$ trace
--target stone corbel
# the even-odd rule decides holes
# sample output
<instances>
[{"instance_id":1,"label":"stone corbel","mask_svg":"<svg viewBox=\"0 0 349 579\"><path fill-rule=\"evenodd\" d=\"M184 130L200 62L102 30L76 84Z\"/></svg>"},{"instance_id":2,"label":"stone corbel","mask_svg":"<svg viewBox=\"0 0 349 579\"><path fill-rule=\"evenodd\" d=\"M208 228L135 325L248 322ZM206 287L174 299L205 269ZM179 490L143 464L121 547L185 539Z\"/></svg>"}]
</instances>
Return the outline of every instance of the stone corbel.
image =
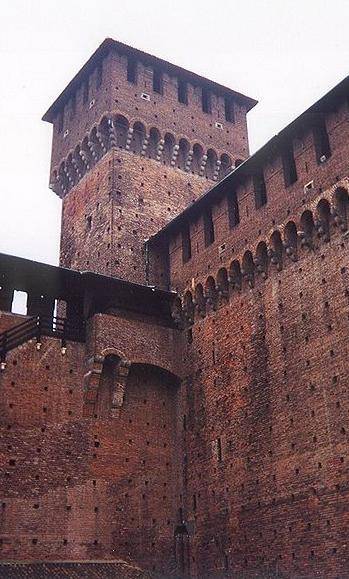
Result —
<instances>
[{"instance_id":1,"label":"stone corbel","mask_svg":"<svg viewBox=\"0 0 349 579\"><path fill-rule=\"evenodd\" d=\"M112 394L111 409L112 415L115 415L115 410L121 408L123 405L127 379L129 374L131 363L125 360L120 360L117 369L117 374L115 383Z\"/></svg>"},{"instance_id":2,"label":"stone corbel","mask_svg":"<svg viewBox=\"0 0 349 579\"><path fill-rule=\"evenodd\" d=\"M86 170L88 170L90 169L90 165L88 157L86 153L86 152L81 149L79 150L79 154L86 168Z\"/></svg>"},{"instance_id":3,"label":"stone corbel","mask_svg":"<svg viewBox=\"0 0 349 579\"><path fill-rule=\"evenodd\" d=\"M110 147L112 148L117 146L117 138L113 121L112 119L109 119L108 122L109 137Z\"/></svg>"},{"instance_id":4,"label":"stone corbel","mask_svg":"<svg viewBox=\"0 0 349 579\"><path fill-rule=\"evenodd\" d=\"M164 140L162 139L160 139L158 144L157 151L156 160L159 161L160 161L164 147Z\"/></svg>"},{"instance_id":5,"label":"stone corbel","mask_svg":"<svg viewBox=\"0 0 349 579\"><path fill-rule=\"evenodd\" d=\"M148 146L149 141L148 137L145 137L142 144L142 149L140 154L144 157L146 155L146 151Z\"/></svg>"},{"instance_id":6,"label":"stone corbel","mask_svg":"<svg viewBox=\"0 0 349 579\"><path fill-rule=\"evenodd\" d=\"M219 160L217 160L215 169L213 177L213 180L218 180L219 173L220 171L221 161Z\"/></svg>"},{"instance_id":7,"label":"stone corbel","mask_svg":"<svg viewBox=\"0 0 349 579\"><path fill-rule=\"evenodd\" d=\"M63 170L65 174L70 185L74 184L73 183L73 179L70 173L69 168L65 165L64 164Z\"/></svg>"},{"instance_id":8,"label":"stone corbel","mask_svg":"<svg viewBox=\"0 0 349 579\"><path fill-rule=\"evenodd\" d=\"M97 354L88 360L88 370L84 377L84 414L91 417L95 414L95 410L103 367L105 357ZM111 393L111 406L110 411L112 416L116 417L118 414L117 410L123 406L127 379L128 377L131 364L129 361L120 359L119 363L117 364L115 380L112 392Z\"/></svg>"},{"instance_id":9,"label":"stone corbel","mask_svg":"<svg viewBox=\"0 0 349 579\"><path fill-rule=\"evenodd\" d=\"M82 174L80 170L79 165L76 159L73 156L72 160L72 164L75 170L78 177L78 179L80 179L82 178Z\"/></svg>"},{"instance_id":10,"label":"stone corbel","mask_svg":"<svg viewBox=\"0 0 349 579\"><path fill-rule=\"evenodd\" d=\"M188 172L190 171L192 161L193 157L193 150L191 150L188 152L187 159L185 165L185 171Z\"/></svg>"},{"instance_id":11,"label":"stone corbel","mask_svg":"<svg viewBox=\"0 0 349 579\"><path fill-rule=\"evenodd\" d=\"M179 145L175 145L173 149L173 152L170 164L174 167L176 163L176 160L178 155L179 149Z\"/></svg>"},{"instance_id":12,"label":"stone corbel","mask_svg":"<svg viewBox=\"0 0 349 579\"><path fill-rule=\"evenodd\" d=\"M133 128L129 128L128 131L126 140L126 144L125 149L128 150L129 150L131 145L133 133L134 132Z\"/></svg>"},{"instance_id":13,"label":"stone corbel","mask_svg":"<svg viewBox=\"0 0 349 579\"><path fill-rule=\"evenodd\" d=\"M103 140L103 136L101 132L97 130L96 133L96 137L101 147L104 154L106 154L107 150L107 148Z\"/></svg>"},{"instance_id":14,"label":"stone corbel","mask_svg":"<svg viewBox=\"0 0 349 579\"><path fill-rule=\"evenodd\" d=\"M207 162L207 155L203 155L199 172L199 175L202 176L204 175L205 169Z\"/></svg>"},{"instance_id":15,"label":"stone corbel","mask_svg":"<svg viewBox=\"0 0 349 579\"><path fill-rule=\"evenodd\" d=\"M93 159L96 163L98 160L98 155L95 148L95 144L90 140L88 140L88 143L87 143Z\"/></svg>"}]
</instances>

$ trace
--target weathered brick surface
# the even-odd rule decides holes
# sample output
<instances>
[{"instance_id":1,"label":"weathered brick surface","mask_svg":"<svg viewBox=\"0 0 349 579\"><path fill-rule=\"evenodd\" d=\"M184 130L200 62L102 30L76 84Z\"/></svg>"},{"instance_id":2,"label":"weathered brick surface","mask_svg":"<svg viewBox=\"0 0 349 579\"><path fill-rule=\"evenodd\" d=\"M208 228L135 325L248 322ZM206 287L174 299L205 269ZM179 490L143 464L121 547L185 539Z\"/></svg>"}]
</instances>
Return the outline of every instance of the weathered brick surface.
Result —
<instances>
[{"instance_id":1,"label":"weathered brick surface","mask_svg":"<svg viewBox=\"0 0 349 579\"><path fill-rule=\"evenodd\" d=\"M167 577L178 574L184 577L347 577L349 572L348 528L348 396L349 264L347 254L349 205L348 152L348 102L342 95L324 111L332 156L317 163L313 131L306 123L291 134L297 172L295 184L285 187L281 151L272 146L262 158L252 159L251 175L239 170L225 182L237 184L234 192L217 188L211 204L215 240L205 248L203 210L200 205L150 243L148 256L143 242L199 197L209 181L117 147L104 154L63 198L61 265L146 282L178 290L183 308L177 303L173 316L182 323L174 330L157 319L110 307L88 320L85 345L69 343L64 356L58 340L44 339L41 351L31 341L8 354L6 370L0 374L2 490L1 559L106 560L120 558ZM66 139L54 132L53 167L57 166L104 112L118 109L133 121L141 119L149 131L155 118L163 132L171 130L178 138L195 125L194 135L208 148L212 144L210 122L222 114L222 103L214 102L212 117L198 111L198 91L190 88L190 106L176 110L176 80L165 78L164 96L139 101L139 89L149 90L150 72L139 66L138 88L125 82L125 58L108 57L104 71L105 102L91 89L95 103L86 111L79 102ZM257 211L252 181L257 170L264 172L268 202ZM244 122L239 119L231 152L246 155ZM229 227L228 196L237 193L240 223ZM183 264L182 232L189 225L191 257ZM18 318L0 316L0 330L9 327ZM304 221L305 210L314 222L310 233ZM215 145L220 152L225 148L222 132ZM304 191L304 185L312 180L314 187ZM265 254L259 253L263 241Z\"/></svg>"},{"instance_id":2,"label":"weathered brick surface","mask_svg":"<svg viewBox=\"0 0 349 579\"><path fill-rule=\"evenodd\" d=\"M145 282L145 271L144 240L155 233L189 204L196 200L203 192L207 181L196 175L187 174L180 170L166 167L151 159L143 159L124 150L112 150L106 155L100 161L63 200L61 251L60 261L62 266L81 270L92 271L141 283ZM87 225L90 216L91 226Z\"/></svg>"},{"instance_id":3,"label":"weathered brick surface","mask_svg":"<svg viewBox=\"0 0 349 579\"><path fill-rule=\"evenodd\" d=\"M184 337L181 331L157 325L150 326L148 322L123 316L116 316L99 314L93 317L93 331L91 327L89 333L91 337L88 346L90 352L111 353L135 364L145 364L159 367L179 377L183 375L183 364L180 356L184 343Z\"/></svg>"},{"instance_id":4,"label":"weathered brick surface","mask_svg":"<svg viewBox=\"0 0 349 579\"><path fill-rule=\"evenodd\" d=\"M87 349L93 347L95 353L111 355L117 347L116 331L128 331L130 344L124 343L123 351L134 363L125 374L125 392L122 406L111 412L110 396L115 382L120 380L112 365L101 363L97 395L91 413L84 411L84 406L92 404L86 400L84 386L89 357L84 345L68 342L66 354L62 355L59 340L44 337L41 349L37 351L35 341L28 342L8 354L6 370L0 373L1 391L1 417L2 433L0 438L2 467L1 496L2 511L0 536L2 559L124 559L160 573L173 573L176 568L173 547L174 529L178 523L180 480L177 475L177 379L167 372L159 370L174 341L168 334L171 330L154 327L154 343L163 342L163 346L146 357L144 342L138 345L139 355L130 347L134 323L122 320L113 327L112 316L102 316L98 323L92 323ZM108 324L112 333L108 341Z\"/></svg>"},{"instance_id":5,"label":"weathered brick surface","mask_svg":"<svg viewBox=\"0 0 349 579\"><path fill-rule=\"evenodd\" d=\"M187 518L194 530L191 539L191 572L196 577L233 576L278 576L335 577L348 575L349 557L346 538L348 489L347 415L348 397L347 335L349 322L347 236L346 209L340 211L336 196L338 191L348 192L347 166L348 104L344 101L327 118L332 155L324 164L317 165L311 134L303 134L304 146L295 145L298 181L285 190L280 156L275 151L264 168L269 203L259 210L255 210L252 180L246 179L237 190L241 224L229 230L226 196L220 195L212 208L215 231L215 242L205 249L202 217L190 222L192 258L183 265L180 227L170 238L170 280L183 295L201 283L204 289L203 316L196 310L187 352L188 377L182 387L181 411L184 425L185 457L183 470ZM294 222L299 233L305 229L300 217L305 210L311 211L315 223L321 219L318 202L327 199L330 209L328 239L314 227L311 248L301 245L299 237L292 254L287 255L287 223ZM258 243L263 240L270 249L273 231L279 231L285 244L279 266L268 259L263 279L255 266L249 270L243 258L249 249L256 261ZM218 270L223 267L230 272L231 281L226 293L219 293ZM240 262L242 290L233 285L231 264L236 259ZM302 186L313 179L315 188L305 194ZM207 282L209 275L216 281L213 294ZM340 228L335 219L337 209L344 220ZM161 265L161 256L154 253L154 267ZM223 242L226 250L218 252Z\"/></svg>"},{"instance_id":6,"label":"weathered brick surface","mask_svg":"<svg viewBox=\"0 0 349 579\"><path fill-rule=\"evenodd\" d=\"M193 540L193 566L198 576L214 576L228 564L230 575L260 575L269 573L290 576L331 576L346 575L349 565L346 536L348 491L347 394L348 368L346 363L349 308L347 293L348 258L338 236L314 254L306 253L296 264L289 263L281 273L272 272L269 279L257 282L255 287L232 296L229 303L194 324L190 357L193 365L187 387L183 387L183 408L188 426L185 432L188 468L187 499L188 518L194 521L196 531ZM222 460L217 457L217 438L222 444ZM193 509L194 494L197 507Z\"/></svg>"},{"instance_id":7,"label":"weathered brick surface","mask_svg":"<svg viewBox=\"0 0 349 579\"><path fill-rule=\"evenodd\" d=\"M347 101L342 101L337 110L329 113L326 118L332 154L323 165L316 162L313 136L310 130L294 141L295 158L298 178L294 184L285 188L280 151L270 152L268 163L263 166L268 198L267 204L256 211L252 178L245 178L236 190L239 206L240 222L237 227L230 229L228 217L227 196L221 196L212 206L215 235L214 243L205 248L202 215L190 222L192 253L192 259L183 265L182 255L181 234L180 230L170 237L170 266L172 287L182 292L193 280L204 284L209 275L216 276L219 267L228 268L233 260L238 259L241 263L245 251L250 250L255 256L258 243L264 241L270 247L270 237L275 230L279 230L283 234L286 224L293 221L301 231L300 217L305 210L310 209L316 219L316 206L319 200L323 198L330 200L340 180L348 176L348 158L349 114ZM314 181L314 188L307 192L303 190L304 184ZM224 243L226 249L219 256L219 246Z\"/></svg>"},{"instance_id":8,"label":"weathered brick surface","mask_svg":"<svg viewBox=\"0 0 349 579\"><path fill-rule=\"evenodd\" d=\"M68 562L48 562L42 563L38 562L16 563L4 563L0 564L0 577L3 579L61 579L65 578L70 579L107 579L111 578L134 579L150 579L150 574L136 567L129 565L122 561L104 562L98 562L94 561L88 562Z\"/></svg>"},{"instance_id":9,"label":"weathered brick surface","mask_svg":"<svg viewBox=\"0 0 349 579\"><path fill-rule=\"evenodd\" d=\"M96 69L89 78L89 96L87 102L83 103L83 85L76 92L76 112L72 115L71 100L64 106L64 119L62 132L58 132L58 115L54 122L52 157L51 168L58 167L62 159L66 157L100 120L105 112L116 112L124 115L132 122L141 121L149 129L155 126L163 136L169 132L181 138L186 138L191 143L199 143L206 149L212 147L220 154L227 152L237 158L246 158L249 154L246 118L246 105L237 100L234 107L235 117L233 123L224 120L224 98L212 93L212 114L207 114L202 111L200 86L188 85L188 105L178 102L177 91L178 78L165 73L163 79L163 95L153 92L152 85L152 69L138 62L137 84L127 82L127 58L114 52L104 60L103 80L100 89L96 87ZM150 101L145 101L140 97L143 92L150 95ZM215 127L216 120L224 124L224 130ZM69 135L63 135L68 128ZM89 107L92 100L93 106Z\"/></svg>"}]
</instances>

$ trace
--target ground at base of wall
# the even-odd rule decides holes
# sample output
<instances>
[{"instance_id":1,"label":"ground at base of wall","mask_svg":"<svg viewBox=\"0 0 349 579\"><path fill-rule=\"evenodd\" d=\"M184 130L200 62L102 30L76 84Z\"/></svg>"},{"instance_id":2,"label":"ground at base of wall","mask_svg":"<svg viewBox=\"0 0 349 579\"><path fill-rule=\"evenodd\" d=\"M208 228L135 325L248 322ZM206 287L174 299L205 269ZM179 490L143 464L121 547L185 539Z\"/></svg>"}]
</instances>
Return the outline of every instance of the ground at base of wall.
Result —
<instances>
[{"instance_id":1,"label":"ground at base of wall","mask_svg":"<svg viewBox=\"0 0 349 579\"><path fill-rule=\"evenodd\" d=\"M152 576L147 572L137 567L120 560L116 561L75 561L55 562L51 561L47 562L18 562L14 561L8 562L0 562L0 579L101 579L151 579Z\"/></svg>"}]
</instances>

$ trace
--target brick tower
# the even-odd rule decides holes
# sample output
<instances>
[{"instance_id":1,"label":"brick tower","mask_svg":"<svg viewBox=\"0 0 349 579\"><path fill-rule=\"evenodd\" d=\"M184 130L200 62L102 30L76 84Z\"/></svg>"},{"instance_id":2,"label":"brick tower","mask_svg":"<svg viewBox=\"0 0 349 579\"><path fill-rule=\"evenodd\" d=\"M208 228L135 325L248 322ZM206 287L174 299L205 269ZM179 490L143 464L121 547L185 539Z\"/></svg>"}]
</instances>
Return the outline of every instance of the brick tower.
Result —
<instances>
[{"instance_id":1,"label":"brick tower","mask_svg":"<svg viewBox=\"0 0 349 579\"><path fill-rule=\"evenodd\" d=\"M60 265L65 267L91 271L139 282L146 282L146 258L144 254L144 241L176 216L249 154L246 115L256 101L162 60L110 39L106 39L49 109L42 119L53 123L53 139L50 187L63 199Z\"/></svg>"},{"instance_id":2,"label":"brick tower","mask_svg":"<svg viewBox=\"0 0 349 579\"><path fill-rule=\"evenodd\" d=\"M61 266L55 267L0 253L0 577L92 577L206 579L266 577L348 577L349 372L348 357L349 308L349 179L348 174L349 76L341 82L217 184L226 171L248 155L246 113L254 101L186 71L111 40L107 39L43 117L54 124L51 186L63 199ZM26 316L13 311L14 291L27 293Z\"/></svg>"}]
</instances>

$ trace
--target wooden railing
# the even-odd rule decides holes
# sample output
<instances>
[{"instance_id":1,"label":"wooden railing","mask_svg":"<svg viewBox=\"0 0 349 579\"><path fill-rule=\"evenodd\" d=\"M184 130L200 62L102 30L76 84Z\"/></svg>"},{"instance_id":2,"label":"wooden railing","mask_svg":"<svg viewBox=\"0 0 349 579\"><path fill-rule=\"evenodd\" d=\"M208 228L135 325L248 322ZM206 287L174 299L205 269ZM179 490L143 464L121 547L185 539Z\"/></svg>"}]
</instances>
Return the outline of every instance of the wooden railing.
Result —
<instances>
[{"instance_id":1,"label":"wooden railing","mask_svg":"<svg viewBox=\"0 0 349 579\"><path fill-rule=\"evenodd\" d=\"M62 346L65 346L66 341L84 342L85 338L85 325L83 320L77 319L60 318L55 316L50 317L39 315L30 318L19 324L0 334L0 362L5 362L7 353L17 347L35 337L39 344L42 336L48 336L58 338L62 340Z\"/></svg>"}]
</instances>

